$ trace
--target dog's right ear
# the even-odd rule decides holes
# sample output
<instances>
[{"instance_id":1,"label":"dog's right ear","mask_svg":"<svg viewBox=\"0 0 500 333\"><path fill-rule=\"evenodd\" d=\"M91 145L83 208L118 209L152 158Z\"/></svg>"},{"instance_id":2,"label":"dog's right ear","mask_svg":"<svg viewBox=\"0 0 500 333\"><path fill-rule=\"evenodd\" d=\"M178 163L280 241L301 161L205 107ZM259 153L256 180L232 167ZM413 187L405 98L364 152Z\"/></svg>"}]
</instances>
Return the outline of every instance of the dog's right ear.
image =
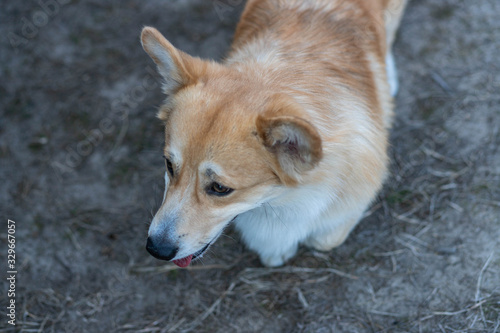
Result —
<instances>
[{"instance_id":1,"label":"dog's right ear","mask_svg":"<svg viewBox=\"0 0 500 333\"><path fill-rule=\"evenodd\" d=\"M146 27L142 29L141 38L141 42L144 49L156 64L159 72L165 80L164 85L164 92L168 95L174 93L181 88L196 82L197 75L204 63L201 59L192 57L185 53L175 48L157 29L150 27Z\"/></svg>"},{"instance_id":2,"label":"dog's right ear","mask_svg":"<svg viewBox=\"0 0 500 333\"><path fill-rule=\"evenodd\" d=\"M299 105L290 98L280 94L277 94L272 97L266 111L259 115L256 121L257 133L264 145L275 157L280 168L274 170L284 184L294 184L301 179L303 173L312 169L318 164L322 157L322 144L320 135L316 129L312 124L302 117L303 111Z\"/></svg>"}]
</instances>

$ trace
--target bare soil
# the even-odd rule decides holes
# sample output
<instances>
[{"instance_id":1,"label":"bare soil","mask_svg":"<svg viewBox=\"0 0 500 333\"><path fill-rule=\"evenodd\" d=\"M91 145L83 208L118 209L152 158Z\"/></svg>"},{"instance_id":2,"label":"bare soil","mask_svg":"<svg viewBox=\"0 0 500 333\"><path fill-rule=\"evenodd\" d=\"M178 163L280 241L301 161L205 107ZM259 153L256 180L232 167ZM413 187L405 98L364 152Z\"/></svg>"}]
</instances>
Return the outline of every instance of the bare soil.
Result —
<instances>
[{"instance_id":1,"label":"bare soil","mask_svg":"<svg viewBox=\"0 0 500 333\"><path fill-rule=\"evenodd\" d=\"M162 98L154 66L139 44L139 32L144 25L154 25L182 50L205 58L220 59L227 52L244 0L198 0L25 1L3 0L0 13L0 191L2 267L7 271L7 218L16 221L16 327L7 324L7 279L1 278L0 332L486 332L500 332L500 1L496 0L414 0L409 5L394 49L401 83L391 141L391 176L377 200L345 244L328 254L301 249L298 256L281 269L262 268L256 255L246 250L235 233L230 229L201 261L184 270L152 258L145 250L147 227L163 193L162 125L154 116Z\"/></svg>"}]
</instances>

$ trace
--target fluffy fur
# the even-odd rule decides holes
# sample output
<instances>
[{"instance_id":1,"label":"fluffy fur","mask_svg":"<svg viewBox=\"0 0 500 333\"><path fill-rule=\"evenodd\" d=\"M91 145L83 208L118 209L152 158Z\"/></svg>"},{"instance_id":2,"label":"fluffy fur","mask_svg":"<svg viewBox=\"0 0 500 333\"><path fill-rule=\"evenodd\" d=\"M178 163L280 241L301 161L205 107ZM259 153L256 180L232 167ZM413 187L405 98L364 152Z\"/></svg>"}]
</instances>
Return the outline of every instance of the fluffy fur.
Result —
<instances>
[{"instance_id":1,"label":"fluffy fur","mask_svg":"<svg viewBox=\"0 0 500 333\"><path fill-rule=\"evenodd\" d=\"M188 258L214 242L228 224L233 220L247 246L258 253L265 266L280 266L295 254L299 243L326 252L343 243L379 190L386 175L388 130L391 126L392 96L397 90L396 72L390 48L406 2L402 0L249 0L237 28L231 52L223 63L216 63L189 56L173 46L154 28L144 27L141 38L143 47L155 62L165 81L163 90L168 96L158 115L165 123L165 155L172 164L173 174L167 171L164 200L151 225L149 235L160 246L166 244L175 249L173 260ZM225 196L216 196L208 190L215 183L234 190Z\"/></svg>"}]
</instances>

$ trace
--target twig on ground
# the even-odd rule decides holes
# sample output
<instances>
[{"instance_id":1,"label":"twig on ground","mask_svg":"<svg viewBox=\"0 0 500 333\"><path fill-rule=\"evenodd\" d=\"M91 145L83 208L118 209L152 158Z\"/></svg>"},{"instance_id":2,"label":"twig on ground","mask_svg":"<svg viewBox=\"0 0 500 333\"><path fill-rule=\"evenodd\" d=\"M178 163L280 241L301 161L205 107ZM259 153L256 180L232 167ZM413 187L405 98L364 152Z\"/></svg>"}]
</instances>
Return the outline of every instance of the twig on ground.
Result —
<instances>
[{"instance_id":1,"label":"twig on ground","mask_svg":"<svg viewBox=\"0 0 500 333\"><path fill-rule=\"evenodd\" d=\"M163 333L168 333L175 332L177 328L181 326L186 320L185 316L184 318L183 316L177 323L170 327L166 331L165 329L160 332Z\"/></svg>"},{"instance_id":2,"label":"twig on ground","mask_svg":"<svg viewBox=\"0 0 500 333\"><path fill-rule=\"evenodd\" d=\"M405 252L406 251L401 249L399 250L392 251L380 253L373 253L372 255L376 257L392 257L390 256L401 254Z\"/></svg>"},{"instance_id":3,"label":"twig on ground","mask_svg":"<svg viewBox=\"0 0 500 333\"><path fill-rule=\"evenodd\" d=\"M44 329L45 325L47 322L49 318L49 316L46 316L41 324L39 329L38 332L38 333L42 333Z\"/></svg>"},{"instance_id":4,"label":"twig on ground","mask_svg":"<svg viewBox=\"0 0 500 333\"><path fill-rule=\"evenodd\" d=\"M404 215L393 215L394 218L403 222L405 222L411 224L420 225L425 222L422 222L424 221L415 218L411 218Z\"/></svg>"},{"instance_id":5,"label":"twig on ground","mask_svg":"<svg viewBox=\"0 0 500 333\"><path fill-rule=\"evenodd\" d=\"M386 312L375 310L369 310L369 313L377 315L393 317L398 318L403 318L407 316L399 314Z\"/></svg>"},{"instance_id":6,"label":"twig on ground","mask_svg":"<svg viewBox=\"0 0 500 333\"><path fill-rule=\"evenodd\" d=\"M475 297L475 301L477 304L480 300L480 292L483 274L485 271L494 255L494 252L492 252L489 256L487 260L483 266L479 274L476 291Z\"/></svg>"},{"instance_id":7,"label":"twig on ground","mask_svg":"<svg viewBox=\"0 0 500 333\"><path fill-rule=\"evenodd\" d=\"M449 95L451 95L454 91L444 79L442 76L435 71L431 71L430 74L431 77L443 90L445 92Z\"/></svg>"},{"instance_id":8,"label":"twig on ground","mask_svg":"<svg viewBox=\"0 0 500 333\"><path fill-rule=\"evenodd\" d=\"M171 264L159 266L133 267L131 268L131 272L136 273L162 273L179 270L188 270L192 271L201 270L219 269L226 270L233 266L231 265L225 265L217 264L211 265L189 266L185 268L181 268L175 265Z\"/></svg>"},{"instance_id":9,"label":"twig on ground","mask_svg":"<svg viewBox=\"0 0 500 333\"><path fill-rule=\"evenodd\" d=\"M168 264L160 266L147 266L143 267L137 266L132 266L130 269L131 272L136 273L161 273L173 271L178 270L192 270L190 271L204 270L217 269L226 270L230 269L238 264L245 256L245 255L238 257L235 261L228 265L219 264L205 265L201 265L189 266L185 268L181 268L173 264Z\"/></svg>"},{"instance_id":10,"label":"twig on ground","mask_svg":"<svg viewBox=\"0 0 500 333\"><path fill-rule=\"evenodd\" d=\"M363 219L371 215L376 211L382 207L382 205L383 204L379 203L377 204L372 207L367 211L364 213L362 219Z\"/></svg>"},{"instance_id":11,"label":"twig on ground","mask_svg":"<svg viewBox=\"0 0 500 333\"><path fill-rule=\"evenodd\" d=\"M482 282L483 274L486 270L492 258L493 258L494 252L492 252L483 266L479 274L476 291L475 298L476 303L479 302L481 294L481 290L480 292ZM485 317L482 305L479 306L480 312L481 318L485 326L487 326Z\"/></svg>"},{"instance_id":12,"label":"twig on ground","mask_svg":"<svg viewBox=\"0 0 500 333\"><path fill-rule=\"evenodd\" d=\"M435 316L454 316L473 310L477 308L489 300L487 299L482 300L482 301L471 306L461 310L453 312L445 311L438 311L434 312L430 315L427 316L420 319L420 321L424 321L432 318Z\"/></svg>"},{"instance_id":13,"label":"twig on ground","mask_svg":"<svg viewBox=\"0 0 500 333\"><path fill-rule=\"evenodd\" d=\"M417 248L413 245L409 244L409 243L404 241L399 237L396 236L394 239L396 243L398 243L409 249L416 257L420 257L421 256Z\"/></svg>"},{"instance_id":14,"label":"twig on ground","mask_svg":"<svg viewBox=\"0 0 500 333\"><path fill-rule=\"evenodd\" d=\"M307 301L300 288L296 287L298 288L296 288L299 301L303 307L305 309L306 309L310 306L309 305Z\"/></svg>"},{"instance_id":15,"label":"twig on ground","mask_svg":"<svg viewBox=\"0 0 500 333\"><path fill-rule=\"evenodd\" d=\"M454 159L447 156L443 155L439 153L434 150L424 147L422 149L424 153L428 156L432 157L438 160L454 164L457 164L458 162L458 161Z\"/></svg>"},{"instance_id":16,"label":"twig on ground","mask_svg":"<svg viewBox=\"0 0 500 333\"><path fill-rule=\"evenodd\" d=\"M406 233L401 233L400 235L403 237L408 239L414 242L415 243L427 248L429 248L430 247L428 243L424 241L423 241L416 237L410 234Z\"/></svg>"},{"instance_id":17,"label":"twig on ground","mask_svg":"<svg viewBox=\"0 0 500 333\"><path fill-rule=\"evenodd\" d=\"M496 325L494 330L493 333L497 333L498 330L500 326L500 320L499 320Z\"/></svg>"},{"instance_id":18,"label":"twig on ground","mask_svg":"<svg viewBox=\"0 0 500 333\"><path fill-rule=\"evenodd\" d=\"M253 278L257 277L276 273L289 274L312 273L331 273L343 277L355 280L359 278L358 277L338 270L333 268L317 268L295 267L281 267L277 268L248 268L242 271L242 275L248 274L249 277Z\"/></svg>"},{"instance_id":19,"label":"twig on ground","mask_svg":"<svg viewBox=\"0 0 500 333\"><path fill-rule=\"evenodd\" d=\"M215 309L227 295L229 293L233 290L236 284L235 282L232 282L226 291L222 293L222 295L205 311L195 319L189 327L182 331L183 332L189 332L196 328L199 325L211 314L212 314Z\"/></svg>"},{"instance_id":20,"label":"twig on ground","mask_svg":"<svg viewBox=\"0 0 500 333\"><path fill-rule=\"evenodd\" d=\"M72 228L66 227L67 233L71 241L77 250L80 251L82 250L82 248L77 239L74 233L71 229Z\"/></svg>"}]
</instances>

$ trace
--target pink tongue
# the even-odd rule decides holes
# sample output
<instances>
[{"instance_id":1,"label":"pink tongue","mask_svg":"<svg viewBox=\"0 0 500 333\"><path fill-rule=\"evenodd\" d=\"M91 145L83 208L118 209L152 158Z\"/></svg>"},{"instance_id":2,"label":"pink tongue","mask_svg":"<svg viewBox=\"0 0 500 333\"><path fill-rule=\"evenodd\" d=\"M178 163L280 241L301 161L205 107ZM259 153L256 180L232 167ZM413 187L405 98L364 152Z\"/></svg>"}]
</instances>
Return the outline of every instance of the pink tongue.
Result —
<instances>
[{"instance_id":1,"label":"pink tongue","mask_svg":"<svg viewBox=\"0 0 500 333\"><path fill-rule=\"evenodd\" d=\"M173 260L173 263L182 268L183 268L187 267L190 263L192 259L193 255L190 255L186 257L181 259L175 260Z\"/></svg>"}]
</instances>

